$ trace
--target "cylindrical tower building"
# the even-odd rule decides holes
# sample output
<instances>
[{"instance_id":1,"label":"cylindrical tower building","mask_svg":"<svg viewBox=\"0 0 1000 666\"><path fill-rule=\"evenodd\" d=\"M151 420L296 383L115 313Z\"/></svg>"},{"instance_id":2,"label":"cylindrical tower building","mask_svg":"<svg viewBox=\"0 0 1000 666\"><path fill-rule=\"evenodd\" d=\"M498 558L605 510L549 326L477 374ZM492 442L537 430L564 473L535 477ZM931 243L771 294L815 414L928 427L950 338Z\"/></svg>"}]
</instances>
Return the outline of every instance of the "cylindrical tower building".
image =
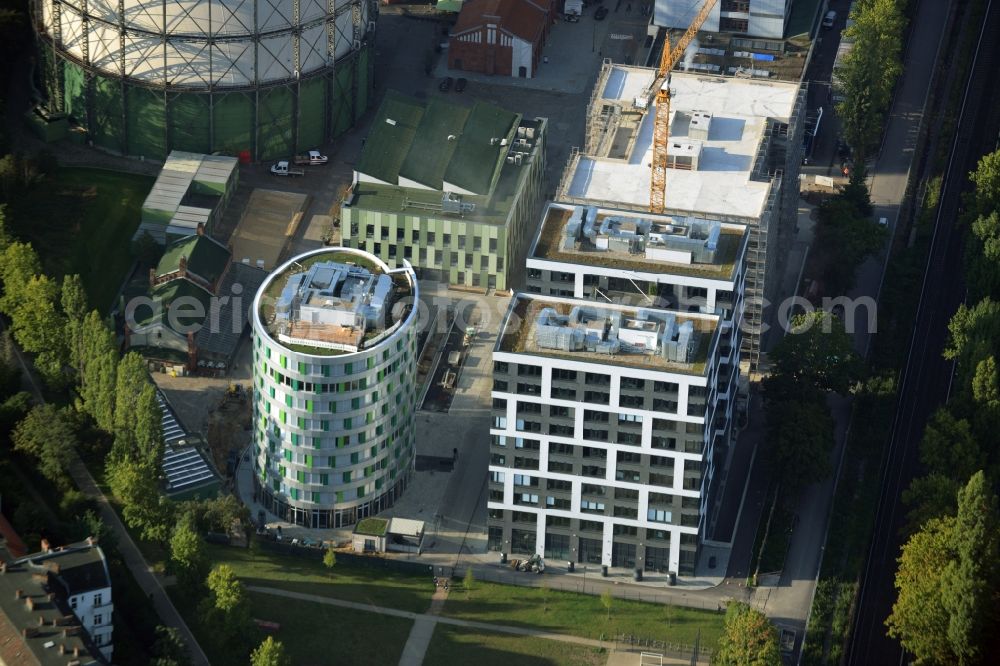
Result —
<instances>
[{"instance_id":1,"label":"cylindrical tower building","mask_svg":"<svg viewBox=\"0 0 1000 666\"><path fill-rule=\"evenodd\" d=\"M418 285L411 265L392 270L375 256L356 249L321 249L295 257L271 273L258 291L251 310L253 349L255 494L266 508L288 522L315 528L335 528L351 525L392 505L406 487L413 469L415 425Z\"/></svg>"},{"instance_id":2,"label":"cylindrical tower building","mask_svg":"<svg viewBox=\"0 0 1000 666\"><path fill-rule=\"evenodd\" d=\"M236 155L247 151L254 159L268 159L315 147L347 130L367 107L372 86L374 31L378 0L33 0L33 18L40 42L42 60L40 67L50 111L63 112L86 130L90 142L123 154L161 158L174 149L205 153L218 152Z\"/></svg>"}]
</instances>

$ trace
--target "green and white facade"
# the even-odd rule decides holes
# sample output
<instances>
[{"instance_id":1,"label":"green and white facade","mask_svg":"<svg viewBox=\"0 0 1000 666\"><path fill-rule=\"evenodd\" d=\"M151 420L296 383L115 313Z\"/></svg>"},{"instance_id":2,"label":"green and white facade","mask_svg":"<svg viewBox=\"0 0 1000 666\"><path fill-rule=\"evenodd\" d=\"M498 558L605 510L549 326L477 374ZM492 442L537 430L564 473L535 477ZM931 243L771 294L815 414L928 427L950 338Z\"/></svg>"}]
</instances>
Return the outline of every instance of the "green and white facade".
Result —
<instances>
[{"instance_id":1,"label":"green and white facade","mask_svg":"<svg viewBox=\"0 0 1000 666\"><path fill-rule=\"evenodd\" d=\"M350 525L392 506L408 484L414 463L417 288L416 274L408 264L393 270L373 256L350 248L324 249L297 256L274 271L259 289L252 308L255 492L262 505L281 519L311 528L336 528Z\"/></svg>"},{"instance_id":2,"label":"green and white facade","mask_svg":"<svg viewBox=\"0 0 1000 666\"><path fill-rule=\"evenodd\" d=\"M421 278L472 288L506 290L520 282L525 253L532 237L543 196L547 119L530 119L480 101L468 108L436 96L425 102L390 90L378 111L354 174L354 182L342 205L343 244L372 253L393 267L411 261Z\"/></svg>"}]
</instances>

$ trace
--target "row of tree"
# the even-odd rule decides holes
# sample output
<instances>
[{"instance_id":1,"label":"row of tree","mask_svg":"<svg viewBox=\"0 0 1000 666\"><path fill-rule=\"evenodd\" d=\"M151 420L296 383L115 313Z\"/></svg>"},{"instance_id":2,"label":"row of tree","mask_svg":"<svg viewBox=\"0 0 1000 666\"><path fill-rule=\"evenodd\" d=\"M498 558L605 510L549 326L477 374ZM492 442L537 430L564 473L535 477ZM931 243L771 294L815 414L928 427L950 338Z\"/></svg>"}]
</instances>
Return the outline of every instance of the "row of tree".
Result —
<instances>
[{"instance_id":1,"label":"row of tree","mask_svg":"<svg viewBox=\"0 0 1000 666\"><path fill-rule=\"evenodd\" d=\"M851 177L851 182L840 192L825 200L817 209L816 246L824 249L818 258L819 272L824 294L835 297L847 294L854 286L858 268L865 259L884 245L887 229L875 223L868 190L862 173L854 172Z\"/></svg>"},{"instance_id":2,"label":"row of tree","mask_svg":"<svg viewBox=\"0 0 1000 666\"><path fill-rule=\"evenodd\" d=\"M907 0L859 0L850 15L851 25L844 31L842 41L854 43L837 74L845 98L837 107L837 113L842 123L844 137L851 148L854 165L853 175L863 181L865 163L877 150L884 125L883 121L891 102L893 88L902 70L902 42L906 21L903 12Z\"/></svg>"},{"instance_id":3,"label":"row of tree","mask_svg":"<svg viewBox=\"0 0 1000 666\"><path fill-rule=\"evenodd\" d=\"M975 188L966 202L967 239L965 269L969 304L962 304L949 323L949 341L943 355L956 363L951 400L932 415L918 449L924 473L913 480L903 497L909 508L907 528L911 535L902 550L895 582L899 595L887 623L889 632L924 664L973 664L987 662L1000 644L994 629L1000 625L1000 523L996 493L1000 472L1000 449L996 433L1000 427L1000 374L997 363L1000 352L1000 232L996 219L1000 210L1000 150L984 157L971 175Z\"/></svg>"},{"instance_id":4,"label":"row of tree","mask_svg":"<svg viewBox=\"0 0 1000 666\"><path fill-rule=\"evenodd\" d=\"M790 330L769 355L772 366L770 374L763 382L767 418L768 448L772 468L785 496L792 499L807 485L823 480L831 473L830 457L834 442L833 421L827 401L828 393L847 394L862 375L862 364L853 350L851 338L846 331L842 320L830 313L820 310L794 317Z\"/></svg>"}]
</instances>

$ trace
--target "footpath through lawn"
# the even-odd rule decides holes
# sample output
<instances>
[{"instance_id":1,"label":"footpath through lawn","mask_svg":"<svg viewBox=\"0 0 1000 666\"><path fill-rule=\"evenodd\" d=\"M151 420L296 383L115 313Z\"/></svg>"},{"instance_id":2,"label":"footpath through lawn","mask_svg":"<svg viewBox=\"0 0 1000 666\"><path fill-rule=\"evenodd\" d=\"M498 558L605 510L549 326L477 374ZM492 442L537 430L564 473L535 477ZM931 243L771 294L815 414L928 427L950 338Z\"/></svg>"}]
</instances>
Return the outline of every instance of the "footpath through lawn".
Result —
<instances>
[{"instance_id":1,"label":"footpath through lawn","mask_svg":"<svg viewBox=\"0 0 1000 666\"><path fill-rule=\"evenodd\" d=\"M440 615L467 620L530 628L594 639L609 638L623 633L645 639L692 645L698 640L701 646L714 648L722 631L724 615L716 612L613 598L611 602L610 615L598 596L531 587L512 586L477 581L468 596L459 585L450 595Z\"/></svg>"},{"instance_id":2,"label":"footpath through lawn","mask_svg":"<svg viewBox=\"0 0 1000 666\"><path fill-rule=\"evenodd\" d=\"M206 545L208 559L214 564L228 563L245 585L269 587L420 613L428 611L434 587L429 576L418 576L395 572L390 570L339 563L331 570L326 568L320 561L302 557L293 557L257 549L247 549L228 546Z\"/></svg>"},{"instance_id":3,"label":"footpath through lawn","mask_svg":"<svg viewBox=\"0 0 1000 666\"><path fill-rule=\"evenodd\" d=\"M424 664L474 664L478 666L509 666L514 663L520 666L604 666L608 658L606 650L545 639L486 632L459 627L437 624L424 659Z\"/></svg>"}]
</instances>

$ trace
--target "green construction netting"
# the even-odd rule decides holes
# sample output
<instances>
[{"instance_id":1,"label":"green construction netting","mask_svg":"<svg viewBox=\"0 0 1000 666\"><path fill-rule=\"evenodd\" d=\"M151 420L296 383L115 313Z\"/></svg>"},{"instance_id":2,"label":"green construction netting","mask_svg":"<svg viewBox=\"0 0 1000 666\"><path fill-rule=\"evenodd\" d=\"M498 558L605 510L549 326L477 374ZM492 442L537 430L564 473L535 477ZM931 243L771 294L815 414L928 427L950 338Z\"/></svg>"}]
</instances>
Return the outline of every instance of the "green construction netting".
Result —
<instances>
[{"instance_id":1,"label":"green construction netting","mask_svg":"<svg viewBox=\"0 0 1000 666\"><path fill-rule=\"evenodd\" d=\"M64 86L64 98L65 112L79 124L85 124L87 120L85 90L85 76L83 70L70 63L63 63L62 67Z\"/></svg>"},{"instance_id":2,"label":"green construction netting","mask_svg":"<svg viewBox=\"0 0 1000 666\"><path fill-rule=\"evenodd\" d=\"M163 93L156 90L134 87L127 87L127 120L128 154L161 159L166 158L166 117ZM121 121L120 116L117 120L119 126Z\"/></svg>"},{"instance_id":3,"label":"green construction netting","mask_svg":"<svg viewBox=\"0 0 1000 666\"><path fill-rule=\"evenodd\" d=\"M340 65L335 70L333 89L333 98L330 103L331 121L331 132L334 137L338 136L350 129L353 123L351 99L352 92L351 87L354 66Z\"/></svg>"},{"instance_id":4,"label":"green construction netting","mask_svg":"<svg viewBox=\"0 0 1000 666\"><path fill-rule=\"evenodd\" d=\"M90 136L94 143L110 150L126 152L126 147L124 143L126 130L123 126L123 118L122 114L123 104L121 81L100 77L96 77L91 81L92 91L92 126L88 127Z\"/></svg>"},{"instance_id":5,"label":"green construction netting","mask_svg":"<svg viewBox=\"0 0 1000 666\"><path fill-rule=\"evenodd\" d=\"M205 152L210 146L210 130L209 95L199 94L183 93L170 98L170 123L171 149L195 152Z\"/></svg>"},{"instance_id":6,"label":"green construction netting","mask_svg":"<svg viewBox=\"0 0 1000 666\"><path fill-rule=\"evenodd\" d=\"M295 151L292 142L293 89L289 87L277 87L259 91L258 98L258 151L260 159L266 160L289 156Z\"/></svg>"},{"instance_id":7,"label":"green construction netting","mask_svg":"<svg viewBox=\"0 0 1000 666\"><path fill-rule=\"evenodd\" d=\"M253 96L248 93L229 93L216 95L213 105L214 129L214 137L215 145L211 147L216 151L231 155L239 155L241 151L248 151L253 149L252 125Z\"/></svg>"},{"instance_id":8,"label":"green construction netting","mask_svg":"<svg viewBox=\"0 0 1000 666\"><path fill-rule=\"evenodd\" d=\"M315 148L323 143L325 127L324 117L325 113L326 83L326 77L315 77L301 84L299 90L299 121L297 150L301 151Z\"/></svg>"}]
</instances>

